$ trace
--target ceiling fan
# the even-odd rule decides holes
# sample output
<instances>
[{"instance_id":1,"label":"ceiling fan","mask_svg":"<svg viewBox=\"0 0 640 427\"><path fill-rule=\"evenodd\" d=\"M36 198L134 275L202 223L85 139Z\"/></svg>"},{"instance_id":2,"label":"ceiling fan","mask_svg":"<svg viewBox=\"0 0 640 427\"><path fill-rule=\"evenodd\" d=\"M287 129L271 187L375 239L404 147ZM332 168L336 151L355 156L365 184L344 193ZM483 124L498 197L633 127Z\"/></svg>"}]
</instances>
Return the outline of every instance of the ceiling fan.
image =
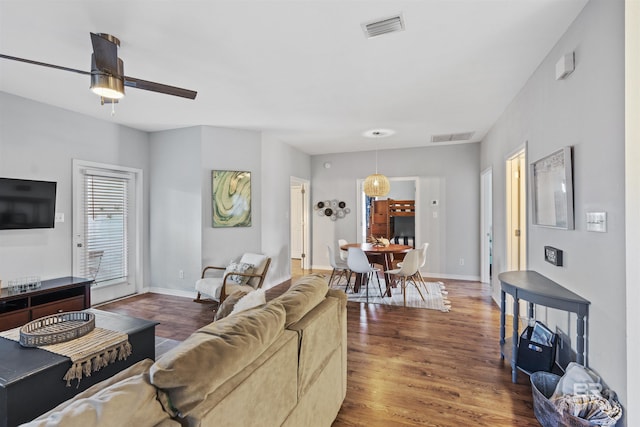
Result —
<instances>
[{"instance_id":1,"label":"ceiling fan","mask_svg":"<svg viewBox=\"0 0 640 427\"><path fill-rule=\"evenodd\" d=\"M118 56L119 39L111 35L103 33L90 33L93 50L91 57L91 72L31 60L7 55L0 54L1 58L83 74L91 76L91 90L100 96L102 104L107 103L116 103L125 95L124 86L141 89L191 99L195 99L197 92L190 90L140 79L124 75L123 62Z\"/></svg>"}]
</instances>

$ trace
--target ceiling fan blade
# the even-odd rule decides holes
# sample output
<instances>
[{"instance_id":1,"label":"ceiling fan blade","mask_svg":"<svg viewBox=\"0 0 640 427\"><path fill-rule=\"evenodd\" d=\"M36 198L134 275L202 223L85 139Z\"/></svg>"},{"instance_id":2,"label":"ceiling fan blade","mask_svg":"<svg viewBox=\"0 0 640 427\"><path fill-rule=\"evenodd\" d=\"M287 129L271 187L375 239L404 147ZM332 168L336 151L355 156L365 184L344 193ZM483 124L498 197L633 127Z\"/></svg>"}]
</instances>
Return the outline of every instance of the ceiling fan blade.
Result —
<instances>
[{"instance_id":1,"label":"ceiling fan blade","mask_svg":"<svg viewBox=\"0 0 640 427\"><path fill-rule=\"evenodd\" d=\"M119 42L117 38L104 34L90 33L94 52L95 63L97 70L113 75L118 75L118 65L117 50ZM111 41L107 36L118 42Z\"/></svg>"},{"instance_id":2,"label":"ceiling fan blade","mask_svg":"<svg viewBox=\"0 0 640 427\"><path fill-rule=\"evenodd\" d=\"M195 99L198 92L190 90L172 86L153 82L135 78L124 76L124 85L128 87L136 88L181 97L191 99Z\"/></svg>"},{"instance_id":3,"label":"ceiling fan blade","mask_svg":"<svg viewBox=\"0 0 640 427\"><path fill-rule=\"evenodd\" d=\"M90 75L93 73L85 71L67 67L60 66L52 64L31 60L12 56L0 54L0 58L17 61L35 65L47 67L61 70L73 72L85 75Z\"/></svg>"}]
</instances>

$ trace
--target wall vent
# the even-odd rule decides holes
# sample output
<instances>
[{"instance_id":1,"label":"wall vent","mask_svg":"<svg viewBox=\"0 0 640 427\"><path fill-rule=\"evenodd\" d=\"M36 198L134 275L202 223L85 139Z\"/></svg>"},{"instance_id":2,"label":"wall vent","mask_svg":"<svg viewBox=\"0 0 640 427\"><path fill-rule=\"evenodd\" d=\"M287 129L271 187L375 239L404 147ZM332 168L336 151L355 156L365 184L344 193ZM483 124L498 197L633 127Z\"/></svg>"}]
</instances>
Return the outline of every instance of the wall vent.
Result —
<instances>
[{"instance_id":1,"label":"wall vent","mask_svg":"<svg viewBox=\"0 0 640 427\"><path fill-rule=\"evenodd\" d=\"M450 142L459 141L466 141L471 139L475 132L467 132L450 134L432 135L431 140L432 143Z\"/></svg>"},{"instance_id":2,"label":"wall vent","mask_svg":"<svg viewBox=\"0 0 640 427\"><path fill-rule=\"evenodd\" d=\"M363 23L361 25L366 37L371 38L390 33L402 31L405 29L404 21L401 13L393 16Z\"/></svg>"}]
</instances>

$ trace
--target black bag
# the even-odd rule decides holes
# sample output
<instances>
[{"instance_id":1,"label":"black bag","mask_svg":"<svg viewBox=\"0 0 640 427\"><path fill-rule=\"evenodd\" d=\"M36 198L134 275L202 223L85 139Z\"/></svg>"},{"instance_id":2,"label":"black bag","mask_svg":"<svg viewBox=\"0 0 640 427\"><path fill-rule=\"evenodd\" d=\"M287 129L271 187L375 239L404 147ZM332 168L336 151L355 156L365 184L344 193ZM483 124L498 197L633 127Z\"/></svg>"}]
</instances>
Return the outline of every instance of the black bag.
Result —
<instances>
[{"instance_id":1,"label":"black bag","mask_svg":"<svg viewBox=\"0 0 640 427\"><path fill-rule=\"evenodd\" d=\"M550 338L547 345L531 340L534 329L532 326L528 326L522 333L519 340L517 360L517 366L524 371L531 373L539 371L551 372L555 363L555 359L557 340L557 334L552 333L547 327L536 321L538 328L548 331Z\"/></svg>"}]
</instances>

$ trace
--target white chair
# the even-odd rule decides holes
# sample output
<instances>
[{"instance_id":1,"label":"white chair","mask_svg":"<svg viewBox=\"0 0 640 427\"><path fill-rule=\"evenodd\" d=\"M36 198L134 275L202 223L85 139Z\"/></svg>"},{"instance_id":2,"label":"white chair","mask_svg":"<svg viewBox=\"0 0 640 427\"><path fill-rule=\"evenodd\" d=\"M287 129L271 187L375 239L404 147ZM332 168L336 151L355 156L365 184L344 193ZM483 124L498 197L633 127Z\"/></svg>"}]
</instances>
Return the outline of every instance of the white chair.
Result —
<instances>
[{"instance_id":1,"label":"white chair","mask_svg":"<svg viewBox=\"0 0 640 427\"><path fill-rule=\"evenodd\" d=\"M419 260L419 264L418 269L414 277L421 282L424 287L426 292L429 293L428 289L426 285L426 281L421 274L421 270L426 264L427 250L429 246L429 243L424 243L418 250L420 253L418 258ZM402 267L402 262L396 264L398 268Z\"/></svg>"},{"instance_id":2,"label":"white chair","mask_svg":"<svg viewBox=\"0 0 640 427\"><path fill-rule=\"evenodd\" d=\"M401 288L403 295L403 305L406 306L406 291L407 283L410 282L415 286L424 302L424 297L417 283L414 278L418 270L420 252L420 250L413 249L407 252L400 268L385 271L385 274L388 274L402 277Z\"/></svg>"},{"instance_id":3,"label":"white chair","mask_svg":"<svg viewBox=\"0 0 640 427\"><path fill-rule=\"evenodd\" d=\"M348 266L347 263L341 260L336 260L333 248L331 245L327 245L330 263L333 269L329 281L329 286L331 286L335 280L338 285L342 276L346 279L345 293L350 285L351 271Z\"/></svg>"},{"instance_id":4,"label":"white chair","mask_svg":"<svg viewBox=\"0 0 640 427\"><path fill-rule=\"evenodd\" d=\"M347 263L350 270L354 273L361 275L361 285L365 287L367 303L369 294L368 289L368 284L370 276L374 273L378 283L378 287L380 291L380 296L382 299L382 293L378 273L380 270L371 266L367 257L362 249L355 247L348 249L348 256Z\"/></svg>"},{"instance_id":5,"label":"white chair","mask_svg":"<svg viewBox=\"0 0 640 427\"><path fill-rule=\"evenodd\" d=\"M208 302L215 302L222 303L226 297L235 291L241 289L251 292L262 287L271 259L265 255L250 253L245 253L238 262L233 262L227 267L208 266L203 269L202 276L196 283L197 296L194 301L199 303ZM202 294L208 295L211 299L201 299ZM209 276L217 271L219 273L214 277Z\"/></svg>"},{"instance_id":6,"label":"white chair","mask_svg":"<svg viewBox=\"0 0 640 427\"><path fill-rule=\"evenodd\" d=\"M348 258L348 251L346 250L338 249L340 250L339 254L342 261L346 262ZM343 239L339 239L338 242L338 248L340 248L343 246L348 244L347 240Z\"/></svg>"}]
</instances>

